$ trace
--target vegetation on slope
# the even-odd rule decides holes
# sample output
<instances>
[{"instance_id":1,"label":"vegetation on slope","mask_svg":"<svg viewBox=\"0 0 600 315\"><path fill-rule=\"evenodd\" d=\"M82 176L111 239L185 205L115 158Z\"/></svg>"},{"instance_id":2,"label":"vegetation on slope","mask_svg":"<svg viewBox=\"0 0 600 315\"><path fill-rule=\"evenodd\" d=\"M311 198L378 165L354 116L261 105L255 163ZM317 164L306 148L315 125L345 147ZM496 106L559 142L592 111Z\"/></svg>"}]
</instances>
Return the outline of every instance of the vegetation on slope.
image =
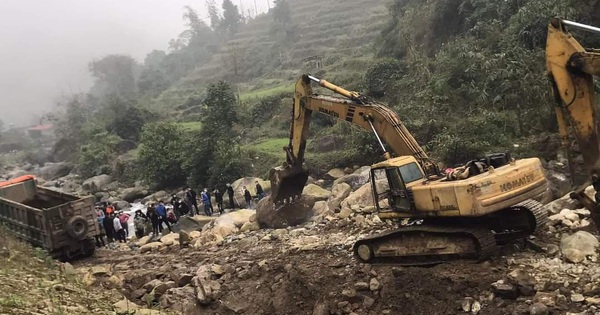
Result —
<instances>
[{"instance_id":1,"label":"vegetation on slope","mask_svg":"<svg viewBox=\"0 0 600 315\"><path fill-rule=\"evenodd\" d=\"M210 25L201 20L193 9L186 7L184 17L188 29L171 42L170 51L151 51L141 65L127 56L112 55L90 63L90 70L97 80L90 93L65 100L54 118L64 141L60 142L65 158L78 161L85 176L108 172L123 181L143 179L164 185L186 181L195 185L213 185L241 175L265 175L269 168L282 162L284 155L281 147L288 135L293 84L300 74L309 72L349 89L357 90L386 103L396 110L409 128L432 155L449 164L460 163L493 151L516 151L517 156L553 152L555 141L546 135L555 131L553 103L545 76L544 53L546 26L552 16L561 16L591 24L600 25L600 5L597 1L513 0L494 2L479 0L393 0L361 1L279 0L269 13L246 19L239 15L231 1L225 0L221 14L214 2L209 1ZM334 137L344 149L324 152L309 151L306 164L316 173L331 167L370 163L378 160L380 153L372 134L315 113L311 126L311 138L317 147L321 138ZM577 33L588 46L599 47L600 39ZM114 158L133 149L128 155ZM160 178L159 171L169 174Z\"/></svg>"}]
</instances>

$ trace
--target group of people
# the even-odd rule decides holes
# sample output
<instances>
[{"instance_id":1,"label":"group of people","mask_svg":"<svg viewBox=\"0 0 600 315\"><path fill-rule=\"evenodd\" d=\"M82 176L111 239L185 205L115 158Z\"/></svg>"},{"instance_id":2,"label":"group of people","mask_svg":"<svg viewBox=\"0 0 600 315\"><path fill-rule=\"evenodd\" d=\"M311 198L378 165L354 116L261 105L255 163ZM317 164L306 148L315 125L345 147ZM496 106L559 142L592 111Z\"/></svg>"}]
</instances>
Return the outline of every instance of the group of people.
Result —
<instances>
[{"instance_id":1,"label":"group of people","mask_svg":"<svg viewBox=\"0 0 600 315\"><path fill-rule=\"evenodd\" d=\"M106 236L108 244L114 241L117 241L125 243L129 233L127 226L130 216L126 213L122 211L116 211L115 205L111 205L105 202L96 204L95 208L97 215L98 224L100 232L95 238L97 247L105 246L104 236Z\"/></svg>"},{"instance_id":2,"label":"group of people","mask_svg":"<svg viewBox=\"0 0 600 315\"><path fill-rule=\"evenodd\" d=\"M136 210L133 221L136 237L140 238L147 234L151 230L154 236L159 235L165 229L163 225L172 232L171 225L177 223L181 217L188 214L192 216L200 213L199 211L198 200L202 203L204 214L208 216L213 216L214 212L212 201L211 194L207 188L203 188L199 199L196 192L189 187L186 187L183 201L174 194L170 201L172 207L167 208L163 200L159 200L157 204L153 202L148 204L145 215L141 210ZM105 246L104 237L105 235L108 243L117 242L125 243L129 235L128 223L130 216L126 213L122 211L116 211L116 206L104 202L96 203L96 209L100 234L96 236L96 243L98 247ZM225 210L223 194L219 189L213 189L212 193L214 197L219 214L223 214ZM229 198L229 209L235 209L234 188L229 184L227 184L225 190ZM245 185L241 190L248 208L252 208L252 195ZM265 197L265 193L261 185L256 180L256 196L259 200Z\"/></svg>"}]
</instances>

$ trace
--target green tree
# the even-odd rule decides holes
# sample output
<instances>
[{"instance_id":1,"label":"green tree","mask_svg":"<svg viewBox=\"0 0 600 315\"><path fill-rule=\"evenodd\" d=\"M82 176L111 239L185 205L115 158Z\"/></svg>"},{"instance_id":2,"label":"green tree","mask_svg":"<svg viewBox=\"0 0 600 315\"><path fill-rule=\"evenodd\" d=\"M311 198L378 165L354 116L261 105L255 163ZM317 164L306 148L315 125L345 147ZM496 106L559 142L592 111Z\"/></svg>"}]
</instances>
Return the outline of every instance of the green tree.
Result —
<instances>
[{"instance_id":1,"label":"green tree","mask_svg":"<svg viewBox=\"0 0 600 315\"><path fill-rule=\"evenodd\" d=\"M121 97L129 98L136 95L136 81L135 70L137 66L136 62L132 57L123 55L109 55L97 60L95 60L89 63L89 70L96 80L94 85L91 90L92 93L99 96L112 94Z\"/></svg>"},{"instance_id":2,"label":"green tree","mask_svg":"<svg viewBox=\"0 0 600 315\"><path fill-rule=\"evenodd\" d=\"M109 174L112 168L111 164L116 157L115 149L120 140L118 136L106 132L103 128L97 126L85 131L90 134L86 137L90 140L79 148L79 173L85 178L103 174Z\"/></svg>"},{"instance_id":3,"label":"green tree","mask_svg":"<svg viewBox=\"0 0 600 315\"><path fill-rule=\"evenodd\" d=\"M220 23L222 27L229 35L233 35L237 32L242 19L237 7L231 0L224 0L222 5L223 11L223 17L221 23Z\"/></svg>"},{"instance_id":4,"label":"green tree","mask_svg":"<svg viewBox=\"0 0 600 315\"><path fill-rule=\"evenodd\" d=\"M142 129L138 162L140 175L146 182L162 186L181 185L185 180L185 174L182 169L183 157L184 153L188 151L189 147L186 142L185 134L182 128L178 124L163 122L145 125Z\"/></svg>"},{"instance_id":5,"label":"green tree","mask_svg":"<svg viewBox=\"0 0 600 315\"><path fill-rule=\"evenodd\" d=\"M221 21L222 18L220 16L216 5L215 0L208 0L205 2L206 8L207 6L208 13L210 20L210 24L211 28L215 31L217 31L220 29Z\"/></svg>"},{"instance_id":6,"label":"green tree","mask_svg":"<svg viewBox=\"0 0 600 315\"><path fill-rule=\"evenodd\" d=\"M209 85L204 103L205 107L202 118L202 128L192 136L192 142L186 159L185 168L189 176L190 184L195 185L205 184L210 186L239 177L241 172L241 163L239 159L239 139L235 129L238 119L236 107L236 98L230 85L224 82Z\"/></svg>"}]
</instances>

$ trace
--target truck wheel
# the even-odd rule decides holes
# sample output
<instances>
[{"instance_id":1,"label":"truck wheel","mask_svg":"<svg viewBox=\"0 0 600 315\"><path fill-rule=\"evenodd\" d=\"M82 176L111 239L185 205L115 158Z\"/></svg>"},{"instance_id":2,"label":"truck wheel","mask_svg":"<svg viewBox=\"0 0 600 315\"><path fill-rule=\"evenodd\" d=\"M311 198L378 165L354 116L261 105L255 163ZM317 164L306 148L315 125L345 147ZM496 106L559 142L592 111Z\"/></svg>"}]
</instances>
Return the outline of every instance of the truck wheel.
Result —
<instances>
[{"instance_id":1,"label":"truck wheel","mask_svg":"<svg viewBox=\"0 0 600 315\"><path fill-rule=\"evenodd\" d=\"M78 240L82 240L87 237L88 229L88 223L82 216L76 216L68 220L66 227L66 231L69 236Z\"/></svg>"}]
</instances>

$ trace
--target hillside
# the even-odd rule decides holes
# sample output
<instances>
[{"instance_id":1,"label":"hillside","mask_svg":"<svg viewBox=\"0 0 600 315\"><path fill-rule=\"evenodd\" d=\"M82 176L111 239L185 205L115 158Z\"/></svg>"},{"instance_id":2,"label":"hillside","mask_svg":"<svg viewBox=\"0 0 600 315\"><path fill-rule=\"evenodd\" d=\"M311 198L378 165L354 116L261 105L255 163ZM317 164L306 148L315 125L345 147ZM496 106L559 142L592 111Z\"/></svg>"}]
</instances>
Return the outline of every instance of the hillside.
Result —
<instances>
[{"instance_id":1,"label":"hillside","mask_svg":"<svg viewBox=\"0 0 600 315\"><path fill-rule=\"evenodd\" d=\"M317 71L337 80L341 84L355 83L363 75L365 59L370 60L373 54L373 44L378 35L387 15L386 0L365 1L355 0L342 1L290 0L291 19L294 29L293 38L283 41L274 34L273 17L269 14L263 14L248 22L234 37L229 40L206 62L198 66L187 76L183 78L157 98L157 103L167 106L175 106L184 102L188 97L208 83L223 79L237 83L240 97L245 100L264 97L283 92L291 92L293 83L301 73ZM233 54L239 54L239 64L238 75L232 74L227 61ZM317 69L316 62L305 60L312 57L319 59L320 65Z\"/></svg>"}]
</instances>

